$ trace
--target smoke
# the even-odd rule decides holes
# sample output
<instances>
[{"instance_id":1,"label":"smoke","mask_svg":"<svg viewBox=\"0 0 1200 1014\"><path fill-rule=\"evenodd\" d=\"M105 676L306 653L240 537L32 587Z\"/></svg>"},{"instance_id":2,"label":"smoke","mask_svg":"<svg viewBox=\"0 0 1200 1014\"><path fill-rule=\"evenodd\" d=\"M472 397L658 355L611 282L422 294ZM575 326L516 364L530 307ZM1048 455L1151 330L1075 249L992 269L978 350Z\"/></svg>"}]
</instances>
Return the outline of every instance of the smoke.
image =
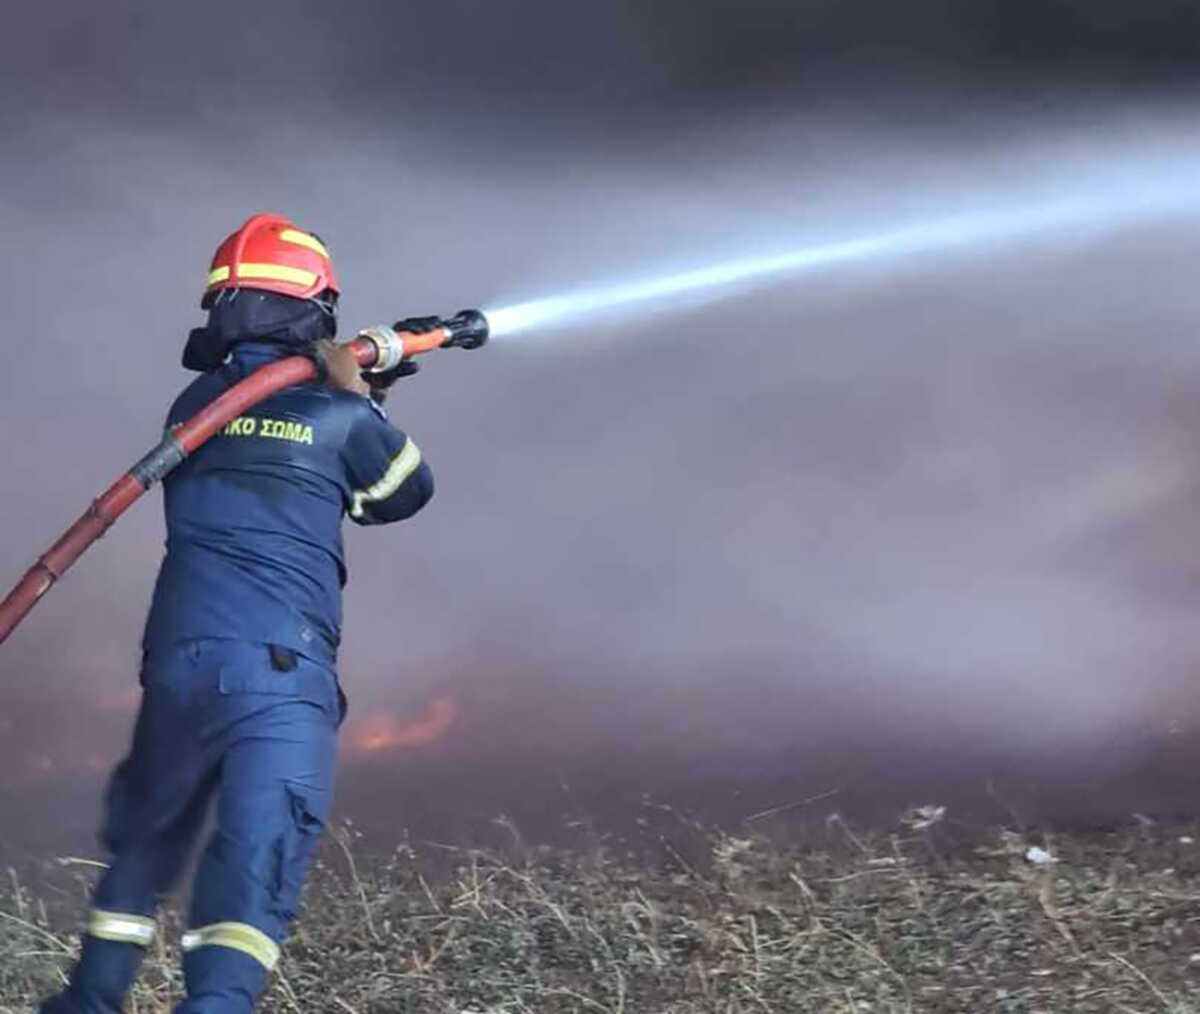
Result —
<instances>
[{"instance_id":1,"label":"smoke","mask_svg":"<svg viewBox=\"0 0 1200 1014\"><path fill-rule=\"evenodd\" d=\"M576 764L572 785L613 778L637 791L667 769L726 800L766 786L798 799L835 784L843 760L869 778L903 767L977 775L1024 763L1046 778L1121 771L1172 722L1193 729L1200 501L1197 240L1194 4L1031 4L740 3L343 5L148 5L21 7L0 70L0 191L12 356L1 382L7 487L0 509L0 571L15 578L110 479L158 439L165 408L187 379L178 362L214 245L253 210L283 211L329 240L343 281L346 326L481 305L502 337L479 356L430 357L388 404L436 470L439 493L427 511L393 530L351 530L341 677L351 698L349 768L376 763L384 800L406 778L421 779L441 808L473 777L494 816L512 757L544 777ZM120 756L130 717L103 704L135 684L140 629L163 544L162 518L149 496L40 605L0 657L0 761L30 779Z\"/></svg>"}]
</instances>

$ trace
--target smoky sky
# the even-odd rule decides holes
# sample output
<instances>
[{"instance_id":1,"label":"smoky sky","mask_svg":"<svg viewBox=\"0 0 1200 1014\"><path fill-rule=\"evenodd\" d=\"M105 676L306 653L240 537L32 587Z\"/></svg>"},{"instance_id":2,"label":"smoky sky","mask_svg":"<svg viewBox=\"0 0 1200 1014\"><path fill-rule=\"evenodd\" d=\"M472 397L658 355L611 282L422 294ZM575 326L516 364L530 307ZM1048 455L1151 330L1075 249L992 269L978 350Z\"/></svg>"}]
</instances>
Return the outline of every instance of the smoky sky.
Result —
<instances>
[{"instance_id":1,"label":"smoky sky","mask_svg":"<svg viewBox=\"0 0 1200 1014\"><path fill-rule=\"evenodd\" d=\"M800 774L820 755L904 752L934 740L991 756L1087 756L1116 771L1129 757L1097 746L1194 728L1200 486L1195 219L1179 212L905 262L834 270L501 341L478 353L437 355L393 396L392 417L418 440L437 474L438 495L419 518L386 531L351 531L342 670L356 717L422 715L431 700L454 700L454 722L433 749L478 762L637 758L757 772L776 762ZM1192 3L1005 2L459 3L60 4L10 14L0 64L0 258L7 296L0 571L14 579L88 501L154 441L166 406L188 378L177 363L212 248L252 211L282 211L328 240L344 280L343 327L517 301L920 218L1053 192L1085 192L1105 172L1186 187L1200 158L1195 112L1200 15ZM102 770L119 752L136 696L137 643L164 535L155 493L99 543L2 650L0 755L17 780ZM391 759L397 779L416 754L400 749Z\"/></svg>"}]
</instances>

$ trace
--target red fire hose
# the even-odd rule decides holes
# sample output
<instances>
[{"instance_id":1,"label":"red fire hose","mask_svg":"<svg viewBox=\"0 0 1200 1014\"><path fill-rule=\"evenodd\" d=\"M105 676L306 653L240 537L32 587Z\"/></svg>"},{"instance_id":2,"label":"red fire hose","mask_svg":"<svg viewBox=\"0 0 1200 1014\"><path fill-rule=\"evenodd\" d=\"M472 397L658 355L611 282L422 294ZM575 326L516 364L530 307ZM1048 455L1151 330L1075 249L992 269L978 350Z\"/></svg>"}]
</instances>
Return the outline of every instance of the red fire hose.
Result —
<instances>
[{"instance_id":1,"label":"red fire hose","mask_svg":"<svg viewBox=\"0 0 1200 1014\"><path fill-rule=\"evenodd\" d=\"M280 390L314 379L318 371L315 360L302 356L294 356L268 364L235 385L187 421L177 427L91 504L85 513L42 555L0 604L0 645L53 584L138 498L234 418ZM406 358L443 347L477 348L487 340L487 322L479 311L464 311L424 335L374 328L349 344L361 368L387 368Z\"/></svg>"}]
</instances>

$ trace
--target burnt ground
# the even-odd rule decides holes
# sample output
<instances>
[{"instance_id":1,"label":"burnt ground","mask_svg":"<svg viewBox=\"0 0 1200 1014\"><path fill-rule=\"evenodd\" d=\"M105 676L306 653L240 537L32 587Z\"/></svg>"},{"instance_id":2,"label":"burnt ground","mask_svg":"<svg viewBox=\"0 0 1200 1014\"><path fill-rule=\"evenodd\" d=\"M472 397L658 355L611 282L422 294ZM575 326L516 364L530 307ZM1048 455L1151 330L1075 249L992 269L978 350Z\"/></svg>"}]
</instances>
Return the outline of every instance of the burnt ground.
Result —
<instances>
[{"instance_id":1,"label":"burnt ground","mask_svg":"<svg viewBox=\"0 0 1200 1014\"><path fill-rule=\"evenodd\" d=\"M534 845L512 819L493 822L494 843L486 848L416 839L387 847L344 822L334 829L307 891L305 906L263 1010L277 1012L513 1012L645 1014L772 1012L1195 1012L1200 975L1200 825L1139 819L1123 827L1065 831L963 825L941 809L910 810L888 827L858 828L836 813L805 822L771 814L733 831L713 829L668 806L647 802L628 836L604 832L584 820L564 828L571 845ZM71 861L45 864L36 888L12 875L0 892L0 1011L19 1011L59 979L75 948L74 933L95 866ZM131 1010L164 1013L180 992L173 944L180 930L177 905L165 912L163 942L151 952Z\"/></svg>"}]
</instances>

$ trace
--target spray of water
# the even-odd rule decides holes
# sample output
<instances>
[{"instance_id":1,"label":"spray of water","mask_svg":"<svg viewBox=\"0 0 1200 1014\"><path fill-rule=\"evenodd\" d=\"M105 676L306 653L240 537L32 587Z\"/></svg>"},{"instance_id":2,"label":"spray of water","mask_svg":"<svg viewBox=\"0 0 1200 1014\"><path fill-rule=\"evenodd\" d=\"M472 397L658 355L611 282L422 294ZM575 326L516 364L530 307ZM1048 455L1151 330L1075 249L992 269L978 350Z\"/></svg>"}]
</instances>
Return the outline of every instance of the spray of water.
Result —
<instances>
[{"instance_id":1,"label":"spray of water","mask_svg":"<svg viewBox=\"0 0 1200 1014\"><path fill-rule=\"evenodd\" d=\"M1147 186L1143 178L1141 186L1093 190L1089 197L1032 202L921 222L861 236L805 245L794 249L724 261L711 266L503 306L486 311L492 336L508 336L552 325L562 325L591 314L720 288L731 294L748 284L842 264L904 258L1038 236L1075 235L1118 227L1132 220L1200 206L1200 187Z\"/></svg>"}]
</instances>

